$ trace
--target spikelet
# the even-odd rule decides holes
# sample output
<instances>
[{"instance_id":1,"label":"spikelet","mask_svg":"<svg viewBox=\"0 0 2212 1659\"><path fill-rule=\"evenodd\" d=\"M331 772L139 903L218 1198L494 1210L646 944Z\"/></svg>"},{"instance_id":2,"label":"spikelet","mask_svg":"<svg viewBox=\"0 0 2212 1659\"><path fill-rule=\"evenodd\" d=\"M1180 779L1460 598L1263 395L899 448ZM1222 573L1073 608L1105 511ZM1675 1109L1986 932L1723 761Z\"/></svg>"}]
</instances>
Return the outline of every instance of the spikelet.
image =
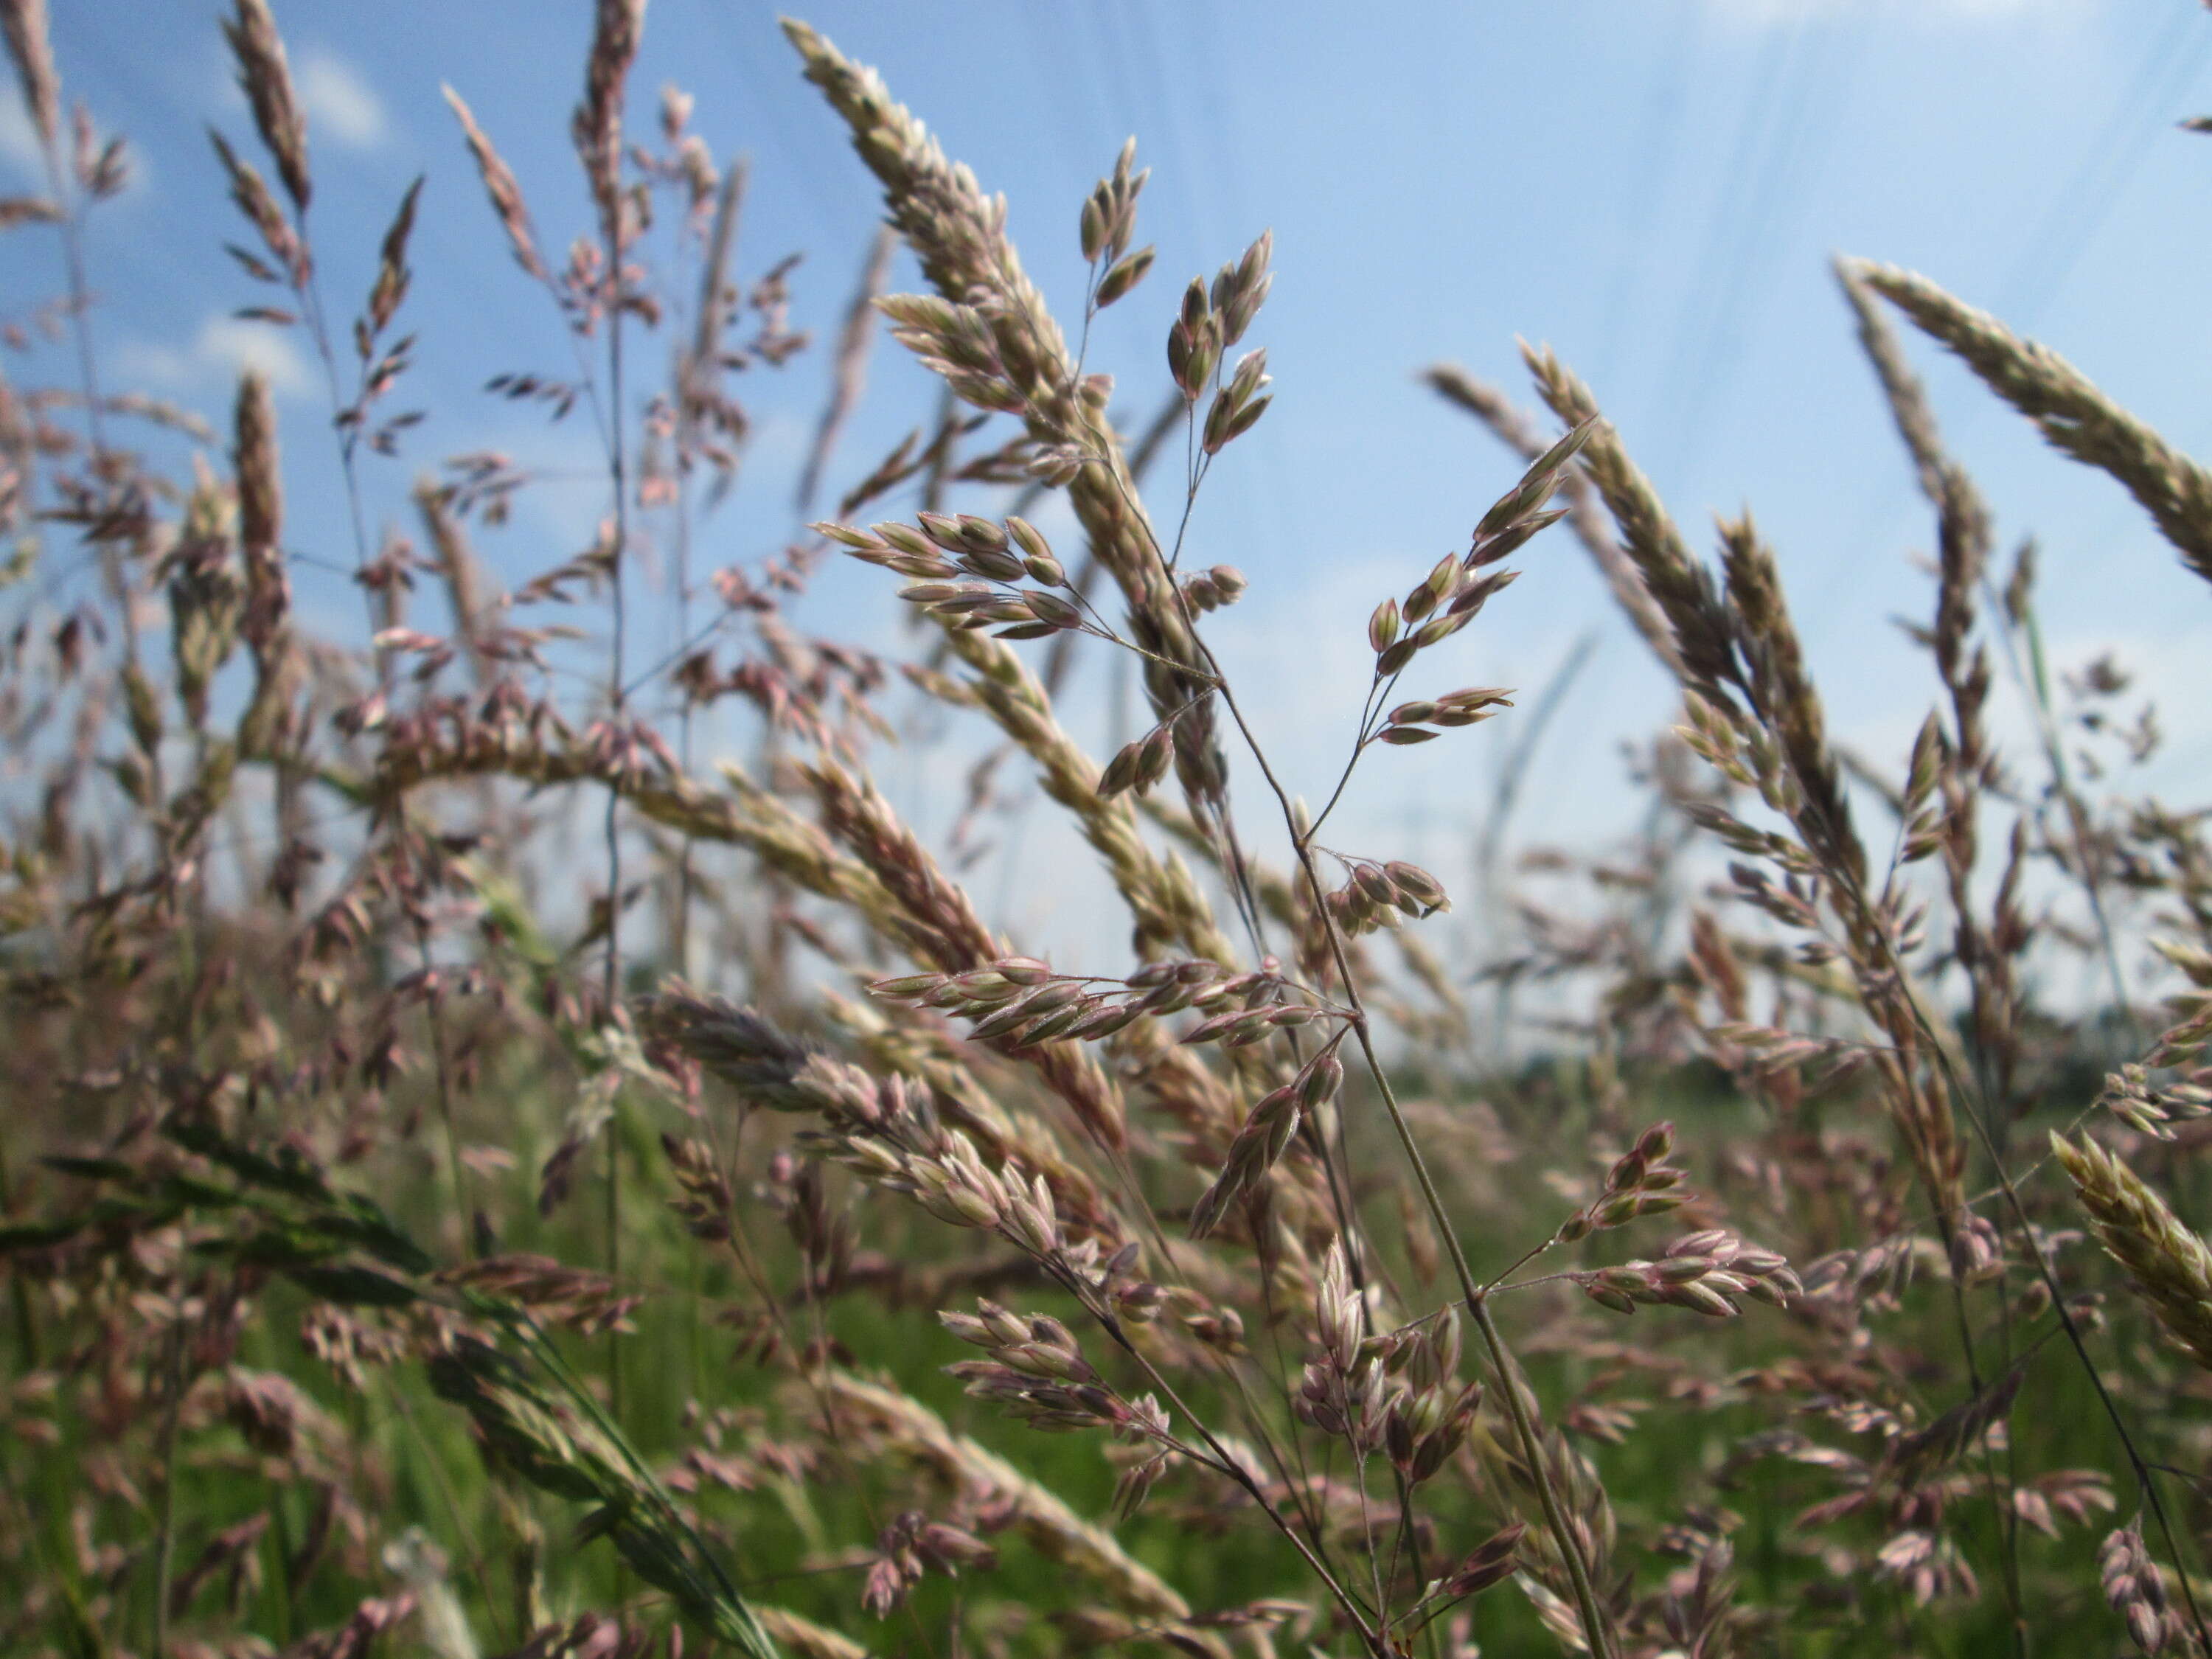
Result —
<instances>
[{"instance_id":1,"label":"spikelet","mask_svg":"<svg viewBox=\"0 0 2212 1659\"><path fill-rule=\"evenodd\" d=\"M2170 446L2159 434L2115 403L2054 350L2016 336L1994 316L1967 305L1919 274L1884 264L1855 260L1845 266L1849 274L1902 309L1916 325L1960 356L1990 389L2033 421L2051 443L2075 459L2107 471L2133 494L2196 574L2212 581L2212 472Z\"/></svg>"},{"instance_id":2,"label":"spikelet","mask_svg":"<svg viewBox=\"0 0 2212 1659\"><path fill-rule=\"evenodd\" d=\"M759 1623L775 1642L797 1659L867 1659L868 1650L849 1638L816 1623L792 1611L779 1607L756 1605L752 1610Z\"/></svg>"},{"instance_id":3,"label":"spikelet","mask_svg":"<svg viewBox=\"0 0 2212 1659\"><path fill-rule=\"evenodd\" d=\"M1216 793L1224 771L1211 698L1193 699L1211 680L1176 589L1164 568L1161 540L1143 511L1117 433L1077 381L1075 359L1006 231L1004 199L986 198L970 169L951 163L921 121L894 100L877 72L847 58L824 37L805 24L786 19L785 32L805 63L805 72L851 128L858 153L884 185L890 217L918 257L937 297L895 296L883 303L900 339L935 363L961 394L988 406L1019 410L1038 445L1068 459L1068 497L1097 556L1127 599L1132 636L1146 652L1146 687L1158 716L1184 711L1176 749L1186 790ZM1262 236L1242 260L1224 268L1222 301L1240 327L1265 291L1270 239Z\"/></svg>"},{"instance_id":4,"label":"spikelet","mask_svg":"<svg viewBox=\"0 0 2212 1659\"><path fill-rule=\"evenodd\" d=\"M468 105L451 86L444 86L442 93L460 124L490 202L507 234L514 256L526 273L540 282L549 281L549 274L539 252L535 231L515 175L477 122Z\"/></svg>"},{"instance_id":5,"label":"spikelet","mask_svg":"<svg viewBox=\"0 0 2212 1659\"><path fill-rule=\"evenodd\" d=\"M235 15L222 25L237 63L239 84L252 107L258 131L296 209L305 210L312 196L305 121L291 81L286 54L266 0L235 0Z\"/></svg>"},{"instance_id":6,"label":"spikelet","mask_svg":"<svg viewBox=\"0 0 2212 1659\"><path fill-rule=\"evenodd\" d=\"M1170 1620L1187 1618L1191 1609L1182 1597L1149 1568L1132 1558L1105 1531L1081 1520L1061 1499L973 1441L954 1434L929 1407L906 1395L842 1372L831 1372L823 1382L840 1407L856 1413L888 1443L930 1468L949 1483L981 1491L1011 1511L1013 1525L1039 1553L1096 1583L1116 1604L1130 1612Z\"/></svg>"},{"instance_id":7,"label":"spikelet","mask_svg":"<svg viewBox=\"0 0 2212 1659\"><path fill-rule=\"evenodd\" d=\"M2162 1200L2113 1154L2087 1139L2076 1144L2053 1133L2051 1151L2068 1173L2100 1242L2121 1267L2169 1336L2200 1366L2212 1370L2212 1252L2197 1234L2183 1224Z\"/></svg>"},{"instance_id":8,"label":"spikelet","mask_svg":"<svg viewBox=\"0 0 2212 1659\"><path fill-rule=\"evenodd\" d=\"M31 120L42 143L51 148L58 141L60 113L60 86L51 49L46 0L0 0L0 29L15 67Z\"/></svg>"},{"instance_id":9,"label":"spikelet","mask_svg":"<svg viewBox=\"0 0 2212 1659\"><path fill-rule=\"evenodd\" d=\"M1726 610L1711 573L1695 560L1651 483L1633 462L1609 423L1601 423L1582 450L1582 463L1619 527L1622 544L1672 633L1674 653L1693 686L1710 696L1722 696L1717 689L1732 677L1733 652ZM1561 421L1577 427L1601 416L1589 389L1547 349L1523 346L1522 355L1546 403Z\"/></svg>"},{"instance_id":10,"label":"spikelet","mask_svg":"<svg viewBox=\"0 0 2212 1659\"><path fill-rule=\"evenodd\" d=\"M646 9L645 0L599 0L585 94L571 120L572 137L611 244L618 240L621 220L621 169L623 156L623 106L628 76L640 46Z\"/></svg>"},{"instance_id":11,"label":"spikelet","mask_svg":"<svg viewBox=\"0 0 2212 1659\"><path fill-rule=\"evenodd\" d=\"M289 591L282 546L283 498L273 408L268 380L259 371L249 370L240 377L235 408L234 462L236 472L239 542L245 561L247 604L241 632L258 656L264 655L289 611Z\"/></svg>"}]
</instances>

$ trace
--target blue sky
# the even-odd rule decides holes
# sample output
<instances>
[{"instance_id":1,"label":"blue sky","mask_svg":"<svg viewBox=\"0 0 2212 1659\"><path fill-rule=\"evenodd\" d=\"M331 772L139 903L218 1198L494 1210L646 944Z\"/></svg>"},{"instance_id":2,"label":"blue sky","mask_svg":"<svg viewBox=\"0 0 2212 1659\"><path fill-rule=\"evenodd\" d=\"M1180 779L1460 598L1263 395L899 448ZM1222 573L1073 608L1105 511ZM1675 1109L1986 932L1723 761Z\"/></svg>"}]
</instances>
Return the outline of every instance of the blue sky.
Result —
<instances>
[{"instance_id":1,"label":"blue sky","mask_svg":"<svg viewBox=\"0 0 2212 1659\"><path fill-rule=\"evenodd\" d=\"M1910 264L2059 349L2185 449L2212 453L2207 374L2212 140L2176 131L2178 118L2212 110L2212 15L2188 0L1568 0L1548 3L825 3L803 13L888 82L1012 207L1012 228L1031 270L1070 314L1080 303L1075 209L1128 133L1153 171L1138 235L1160 247L1155 275L1106 319L1091 352L1138 412L1164 389L1161 343L1177 288L1273 228L1278 280L1249 342L1269 348L1275 406L1218 467L1194 523L1197 557L1240 565L1255 586L1217 630L1299 787L1322 793L1364 681L1364 615L1452 548L1514 472L1485 436L1413 383L1422 364L1448 357L1524 395L1515 337L1550 343L1585 376L1698 544L1717 512L1751 507L1778 546L1808 649L1845 738L1898 755L1927 704L1928 677L1887 618L1929 608L1912 556L1931 533L1826 268L1838 250ZM308 106L318 187L313 228L335 304L365 292L381 228L409 178L427 173L409 315L423 342L404 404L433 410L398 463L372 462L372 509L400 521L412 477L447 453L495 446L571 474L483 549L516 579L578 550L605 504L586 428L553 430L482 393L490 374L567 361L544 301L510 264L438 88L450 80L518 169L547 242L560 246L586 219L565 133L590 22L581 0L354 6L276 1ZM240 239L202 128L250 134L208 3L60 0L53 25L65 88L135 141L142 182L99 218L91 249L109 372L220 415L240 357L271 367L283 392L296 541L349 562L307 368L292 348L227 313L258 299L219 248ZM1947 428L1994 499L2007 539L2032 528L2043 538L2045 612L2061 663L2117 647L2162 702L2171 746L2154 781L2193 800L2212 757L2207 595L2116 486L2062 459L1917 338ZM753 163L741 258L748 272L798 249L797 320L832 333L878 211L875 191L762 4L653 0L637 89L674 79L698 97L697 130ZM1542 542L1436 684L1537 684L1588 626L1603 641L1542 753L1523 808L1528 830L1588 843L1628 822L1617 745L1668 717L1667 691L1564 536ZM1352 820L1363 846L1453 866L1504 739L1497 723L1417 751L1380 753ZM826 383L826 350L755 388L763 431L747 489L713 526L709 560L758 556L789 533L788 480ZM844 460L860 466L927 412L927 387L887 346ZM855 568L825 579L804 615L825 633L894 640L886 584ZM40 231L13 232L0 309L18 315L54 289L59 264ZM12 93L0 112L0 169L21 169L26 131ZM1094 672L1072 715L1103 744L1104 675ZM342 626L353 603L342 584L305 578L307 599Z\"/></svg>"}]
</instances>

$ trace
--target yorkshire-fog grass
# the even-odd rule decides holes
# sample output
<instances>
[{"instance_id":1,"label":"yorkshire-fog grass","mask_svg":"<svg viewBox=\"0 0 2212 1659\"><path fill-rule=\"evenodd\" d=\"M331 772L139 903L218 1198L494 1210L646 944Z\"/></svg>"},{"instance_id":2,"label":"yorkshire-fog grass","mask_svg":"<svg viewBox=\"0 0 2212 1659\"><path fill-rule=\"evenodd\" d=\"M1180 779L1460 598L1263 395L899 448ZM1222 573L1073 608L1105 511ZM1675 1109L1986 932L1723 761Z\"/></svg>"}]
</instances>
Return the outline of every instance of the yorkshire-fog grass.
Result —
<instances>
[{"instance_id":1,"label":"yorkshire-fog grass","mask_svg":"<svg viewBox=\"0 0 2212 1659\"><path fill-rule=\"evenodd\" d=\"M447 232L479 268L416 271L411 186L374 247L331 246L314 216L316 143L266 0L237 0L221 26L246 104L213 143L240 306L298 336L325 371L319 406L287 419L258 374L204 417L107 381L96 295L139 276L84 268L80 231L124 182L131 152L72 104L37 0L0 0L46 185L0 212L20 261L48 257L69 340L61 385L0 384L0 521L11 623L0 726L14 762L0 891L11 1094L0 1134L0 1651L94 1656L629 1656L726 1647L754 1659L1170 1650L1189 1656L1853 1655L2205 1650L2203 1368L2212 1360L2212 1255L2195 1231L2212 1023L2212 857L2199 811L2130 794L2127 768L2158 740L2109 665L2054 684L2044 664L2031 544L2000 557L2000 513L1942 441L1894 314L1942 342L2067 455L2112 473L2183 555L2169 605L2203 604L2212 514L2203 471L2059 358L1913 273L1850 258L1837 271L1873 382L1831 389L1895 424L1929 503L1928 714L1905 753L1854 754L1798 641L1782 550L1745 513L1693 536L1569 363L1528 345L1535 405L1442 366L1423 378L1502 447L1462 546L1411 549L1365 618L1366 695L1301 742L1328 759L1328 796L1293 797L1211 642L1218 612L1282 574L1208 544L1192 506L1276 402L1266 349L1274 240L1250 226L1176 289L1141 238L1146 170L1133 140L1066 212L1085 283L1049 295L1026 276L1003 203L867 68L801 22L785 33L885 198L842 316L793 511L744 478L747 441L792 357L791 269L740 235L745 177L683 89L634 88L644 0L598 0L569 133L588 211L558 224L453 87L446 146L487 198ZM1547 701L1486 682L1515 565L1579 548L1681 697L1621 786L1647 797L1646 830L1625 845L1485 852L1479 892L1340 829L1377 751L1495 743ZM511 587L475 550L532 481L512 457L428 453L410 407L415 285L499 279L544 299L550 360L501 374L490 394L591 430L605 460L605 520L586 549L545 548ZM995 928L969 830L1017 774L1066 823L1122 913L1051 961ZM925 836L884 781L904 710L922 702L990 745L954 836ZM803 633L789 603L828 560L851 558L910 623L896 660ZM943 389L890 455L845 453L881 320ZM1116 753L1090 751L1067 665L1120 656L1146 705ZM337 461L349 544L307 546L287 514L287 461ZM1110 305L1154 318L1164 364L1092 362L1091 325ZM360 588L350 624L311 633L291 584L310 560ZM2104 1006L2045 1006L2037 988L2079 959ZM2007 755L1991 733L2010 699L2039 743Z\"/></svg>"}]
</instances>

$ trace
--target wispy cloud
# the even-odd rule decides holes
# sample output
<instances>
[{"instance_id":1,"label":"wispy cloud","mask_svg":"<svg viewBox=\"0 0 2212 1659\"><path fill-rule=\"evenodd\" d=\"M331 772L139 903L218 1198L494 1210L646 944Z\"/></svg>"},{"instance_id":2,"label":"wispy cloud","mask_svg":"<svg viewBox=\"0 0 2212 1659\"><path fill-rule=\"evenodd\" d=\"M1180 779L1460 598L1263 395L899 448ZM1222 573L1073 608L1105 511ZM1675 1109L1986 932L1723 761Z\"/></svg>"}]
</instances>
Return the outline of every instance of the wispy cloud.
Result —
<instances>
[{"instance_id":1,"label":"wispy cloud","mask_svg":"<svg viewBox=\"0 0 2212 1659\"><path fill-rule=\"evenodd\" d=\"M1757 27L1812 20L1823 20L1875 13L1893 21L1996 21L2029 18L2058 18L2084 12L2086 0L1702 0L1708 15Z\"/></svg>"},{"instance_id":2,"label":"wispy cloud","mask_svg":"<svg viewBox=\"0 0 2212 1659\"><path fill-rule=\"evenodd\" d=\"M288 333L271 325L223 315L207 318L188 346L138 342L120 347L117 356L126 378L173 390L204 389L230 380L247 368L259 370L279 397L307 392L312 384L307 362Z\"/></svg>"},{"instance_id":3,"label":"wispy cloud","mask_svg":"<svg viewBox=\"0 0 2212 1659\"><path fill-rule=\"evenodd\" d=\"M343 148L369 150L383 144L389 131L384 103L365 76L349 61L328 52L314 51L304 55L295 73L298 90L313 131L327 135Z\"/></svg>"},{"instance_id":4,"label":"wispy cloud","mask_svg":"<svg viewBox=\"0 0 2212 1659\"><path fill-rule=\"evenodd\" d=\"M44 160L37 133L20 96L11 91L0 96L0 161L15 172L29 178L44 179Z\"/></svg>"}]
</instances>

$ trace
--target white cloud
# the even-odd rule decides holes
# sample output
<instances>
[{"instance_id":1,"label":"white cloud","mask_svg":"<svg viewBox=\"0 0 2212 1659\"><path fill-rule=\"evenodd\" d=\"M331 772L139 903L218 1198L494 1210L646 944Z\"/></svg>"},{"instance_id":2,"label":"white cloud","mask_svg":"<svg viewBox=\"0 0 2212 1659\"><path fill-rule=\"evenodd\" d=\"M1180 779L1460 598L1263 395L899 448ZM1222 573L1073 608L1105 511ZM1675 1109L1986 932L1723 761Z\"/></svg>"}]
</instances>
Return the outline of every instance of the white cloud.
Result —
<instances>
[{"instance_id":1,"label":"white cloud","mask_svg":"<svg viewBox=\"0 0 2212 1659\"><path fill-rule=\"evenodd\" d=\"M12 92L0 98L0 161L26 177L44 180L45 175L43 151L35 129L20 95Z\"/></svg>"},{"instance_id":2,"label":"white cloud","mask_svg":"<svg viewBox=\"0 0 2212 1659\"><path fill-rule=\"evenodd\" d=\"M385 141L388 130L385 106L373 87L354 65L329 52L319 51L306 54L295 72L296 84L313 132L326 134L344 147L356 149L374 149Z\"/></svg>"},{"instance_id":3,"label":"white cloud","mask_svg":"<svg viewBox=\"0 0 2212 1659\"><path fill-rule=\"evenodd\" d=\"M1822 19L1870 12L1886 12L1893 19L1930 21L1997 20L2039 15L2046 17L2080 11L2082 0L1704 0L1706 11L1723 19L1754 27L1768 27L1811 19Z\"/></svg>"},{"instance_id":4,"label":"white cloud","mask_svg":"<svg viewBox=\"0 0 2212 1659\"><path fill-rule=\"evenodd\" d=\"M139 343L120 348L118 357L126 379L141 380L168 388L187 389L228 382L248 368L260 371L278 396L294 396L311 389L312 380L307 361L288 332L274 325L224 315L208 318L187 347Z\"/></svg>"}]
</instances>

